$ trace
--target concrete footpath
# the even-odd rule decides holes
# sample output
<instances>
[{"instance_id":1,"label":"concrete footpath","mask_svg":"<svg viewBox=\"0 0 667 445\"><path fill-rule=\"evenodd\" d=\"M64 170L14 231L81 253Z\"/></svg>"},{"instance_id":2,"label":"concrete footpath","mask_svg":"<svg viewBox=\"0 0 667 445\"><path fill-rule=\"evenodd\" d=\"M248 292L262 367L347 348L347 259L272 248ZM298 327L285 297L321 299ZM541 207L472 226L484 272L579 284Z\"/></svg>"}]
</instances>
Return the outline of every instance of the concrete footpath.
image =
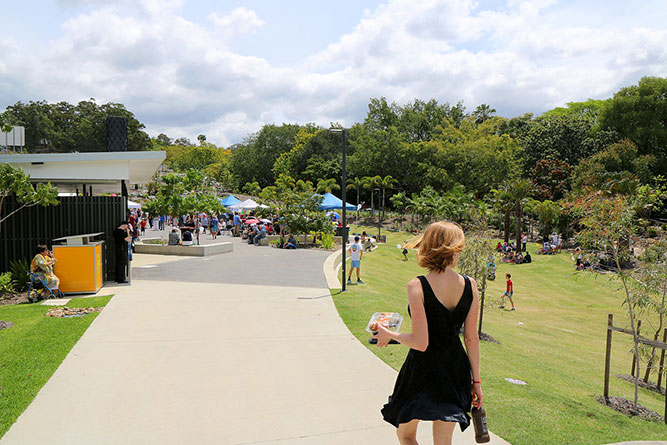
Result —
<instances>
[{"instance_id":1,"label":"concrete footpath","mask_svg":"<svg viewBox=\"0 0 667 445\"><path fill-rule=\"evenodd\" d=\"M275 248L238 245L233 254L224 254L210 261L192 258L172 261L156 258L137 258L133 285L113 288L115 295L28 408L0 441L0 445L59 444L396 444L394 428L382 420L379 411L393 387L397 373L360 344L345 327L325 286L306 280L307 286L298 286L300 273L319 273L321 282L323 254L297 250L291 257ZM455 444L474 444L472 427L455 438ZM431 443L430 425L425 421L419 435L421 443ZM244 278L236 260L254 258ZM234 270L236 275L224 281L216 270ZM262 262L277 268L277 272L262 274ZM196 271L211 279L198 282L191 280ZM188 279L180 280L174 271L184 272ZM507 443L495 437L492 443ZM291 261L302 266L292 268Z\"/></svg>"}]
</instances>

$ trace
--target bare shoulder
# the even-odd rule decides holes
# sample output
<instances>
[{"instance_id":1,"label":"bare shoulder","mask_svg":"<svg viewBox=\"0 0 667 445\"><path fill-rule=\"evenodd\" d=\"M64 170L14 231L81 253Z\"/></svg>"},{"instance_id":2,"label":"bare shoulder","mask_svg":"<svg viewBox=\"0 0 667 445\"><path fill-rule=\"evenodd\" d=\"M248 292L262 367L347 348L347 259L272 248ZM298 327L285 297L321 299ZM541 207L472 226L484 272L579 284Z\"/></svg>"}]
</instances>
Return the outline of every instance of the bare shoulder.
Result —
<instances>
[{"instance_id":1,"label":"bare shoulder","mask_svg":"<svg viewBox=\"0 0 667 445\"><path fill-rule=\"evenodd\" d=\"M421 292L422 287L421 286L421 281L416 277L410 281L407 286L408 292L414 292L416 291Z\"/></svg>"},{"instance_id":2,"label":"bare shoulder","mask_svg":"<svg viewBox=\"0 0 667 445\"><path fill-rule=\"evenodd\" d=\"M470 279L471 287L472 285L473 289L476 289L477 287L477 283L475 279L471 277L468 277L469 281Z\"/></svg>"}]
</instances>

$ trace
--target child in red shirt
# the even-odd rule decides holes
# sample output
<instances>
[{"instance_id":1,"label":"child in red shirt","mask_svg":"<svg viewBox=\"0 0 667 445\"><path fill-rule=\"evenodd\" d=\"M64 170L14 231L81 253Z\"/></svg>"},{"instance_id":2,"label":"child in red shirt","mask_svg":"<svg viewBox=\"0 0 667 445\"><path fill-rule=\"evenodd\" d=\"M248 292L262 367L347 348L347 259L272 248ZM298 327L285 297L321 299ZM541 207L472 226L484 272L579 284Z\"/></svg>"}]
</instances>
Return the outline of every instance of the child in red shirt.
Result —
<instances>
[{"instance_id":1,"label":"child in red shirt","mask_svg":"<svg viewBox=\"0 0 667 445\"><path fill-rule=\"evenodd\" d=\"M501 303L500 308L503 309L504 307L504 298L507 296L512 306L511 311L515 311L515 307L513 301L513 284L511 280L511 276L508 272L508 274L506 274L506 283L507 285L506 290L501 297Z\"/></svg>"}]
</instances>

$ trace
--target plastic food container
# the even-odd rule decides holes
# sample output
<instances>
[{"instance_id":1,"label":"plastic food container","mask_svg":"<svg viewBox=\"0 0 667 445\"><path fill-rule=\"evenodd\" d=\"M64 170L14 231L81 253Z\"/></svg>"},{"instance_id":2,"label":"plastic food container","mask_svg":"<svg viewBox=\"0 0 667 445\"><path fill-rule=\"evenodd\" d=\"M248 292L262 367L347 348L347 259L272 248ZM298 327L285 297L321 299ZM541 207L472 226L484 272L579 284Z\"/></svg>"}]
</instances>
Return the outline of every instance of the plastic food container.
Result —
<instances>
[{"instance_id":1,"label":"plastic food container","mask_svg":"<svg viewBox=\"0 0 667 445\"><path fill-rule=\"evenodd\" d=\"M403 320L403 316L398 313L388 312L375 312L371 317L366 327L366 331L374 335L377 331L376 327L378 323L381 324L390 331L397 332L399 331Z\"/></svg>"}]
</instances>

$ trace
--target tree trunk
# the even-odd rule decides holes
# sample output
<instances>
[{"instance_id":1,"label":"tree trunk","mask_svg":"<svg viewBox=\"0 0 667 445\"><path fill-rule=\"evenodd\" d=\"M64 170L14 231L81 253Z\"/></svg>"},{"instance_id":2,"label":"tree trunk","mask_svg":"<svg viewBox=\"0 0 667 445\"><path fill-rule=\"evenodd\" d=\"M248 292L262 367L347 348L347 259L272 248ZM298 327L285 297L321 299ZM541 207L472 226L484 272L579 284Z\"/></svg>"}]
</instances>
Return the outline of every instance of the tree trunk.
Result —
<instances>
[{"instance_id":1,"label":"tree trunk","mask_svg":"<svg viewBox=\"0 0 667 445\"><path fill-rule=\"evenodd\" d=\"M663 291L661 308L664 309L659 311L659 326L654 335L654 341L658 341L659 335L663 328L663 321L664 313L665 301L667 294L667 282ZM652 349L651 356L647 364L647 367L644 379L644 382L648 383L649 381L650 371L655 363L655 355L656 349L654 346Z\"/></svg>"},{"instance_id":2,"label":"tree trunk","mask_svg":"<svg viewBox=\"0 0 667 445\"><path fill-rule=\"evenodd\" d=\"M510 216L510 210L506 208L505 212L504 223L504 242L508 243L509 241L509 236Z\"/></svg>"},{"instance_id":3,"label":"tree trunk","mask_svg":"<svg viewBox=\"0 0 667 445\"><path fill-rule=\"evenodd\" d=\"M359 211L360 196L360 192L358 188L357 189L357 208L355 216L355 222L358 223Z\"/></svg>"},{"instance_id":4,"label":"tree trunk","mask_svg":"<svg viewBox=\"0 0 667 445\"><path fill-rule=\"evenodd\" d=\"M372 188L371 189L371 202L370 213L370 217L373 218L374 214L374 208L373 210L374 200L374 192Z\"/></svg>"},{"instance_id":5,"label":"tree trunk","mask_svg":"<svg viewBox=\"0 0 667 445\"><path fill-rule=\"evenodd\" d=\"M517 201L515 210L516 226L516 246L518 251L521 251L522 219L522 210L521 206L520 201Z\"/></svg>"}]
</instances>

